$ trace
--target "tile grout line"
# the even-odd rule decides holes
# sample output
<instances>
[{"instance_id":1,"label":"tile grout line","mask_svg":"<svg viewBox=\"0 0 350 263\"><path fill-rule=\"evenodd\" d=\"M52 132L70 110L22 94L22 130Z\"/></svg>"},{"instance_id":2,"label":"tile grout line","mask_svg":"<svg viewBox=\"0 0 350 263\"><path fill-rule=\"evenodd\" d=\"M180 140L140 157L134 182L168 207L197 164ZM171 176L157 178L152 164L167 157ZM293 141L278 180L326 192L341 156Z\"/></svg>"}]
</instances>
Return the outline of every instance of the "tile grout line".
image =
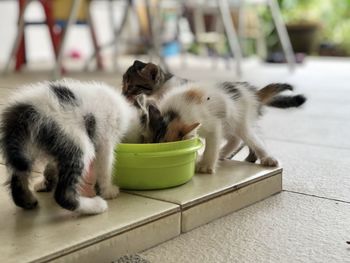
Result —
<instances>
[{"instance_id":1,"label":"tile grout line","mask_svg":"<svg viewBox=\"0 0 350 263\"><path fill-rule=\"evenodd\" d=\"M322 199L333 201L340 202L348 204L350 204L350 201L348 201L332 198L310 194L300 192L289 190L287 190L283 189L282 192L286 192L294 194L302 195L306 196L313 197L317 198Z\"/></svg>"},{"instance_id":2,"label":"tile grout line","mask_svg":"<svg viewBox=\"0 0 350 263\"><path fill-rule=\"evenodd\" d=\"M306 145L320 147L329 148L333 149L350 150L350 147L339 147L330 145L326 145L311 143L299 141L290 140L280 139L265 137L266 140L278 141L282 142L293 143L301 145Z\"/></svg>"},{"instance_id":3,"label":"tile grout line","mask_svg":"<svg viewBox=\"0 0 350 263\"><path fill-rule=\"evenodd\" d=\"M128 192L130 191L121 189L121 193L122 192L133 195L141 197L148 198L153 200L165 202L173 204L179 206L180 210L181 213L182 210L182 205L174 202L173 201L163 200L155 197L147 196L137 193L133 192Z\"/></svg>"}]
</instances>

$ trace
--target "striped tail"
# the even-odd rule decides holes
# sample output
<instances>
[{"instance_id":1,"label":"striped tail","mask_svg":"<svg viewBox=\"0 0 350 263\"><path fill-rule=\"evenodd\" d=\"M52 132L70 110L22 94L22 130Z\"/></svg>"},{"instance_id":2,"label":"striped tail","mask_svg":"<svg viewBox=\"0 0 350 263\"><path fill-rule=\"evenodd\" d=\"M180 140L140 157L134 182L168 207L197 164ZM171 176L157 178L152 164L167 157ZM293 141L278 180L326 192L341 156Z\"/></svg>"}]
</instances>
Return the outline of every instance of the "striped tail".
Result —
<instances>
[{"instance_id":1,"label":"striped tail","mask_svg":"<svg viewBox=\"0 0 350 263\"><path fill-rule=\"evenodd\" d=\"M263 88L257 91L256 95L257 95L259 99L262 104L267 106L279 108L285 108L298 107L302 105L307 101L306 97L300 94L296 95L283 95L275 96L282 92L288 90L293 91L293 87L291 85L283 83L272 83L274 84L270 84Z\"/></svg>"}]
</instances>

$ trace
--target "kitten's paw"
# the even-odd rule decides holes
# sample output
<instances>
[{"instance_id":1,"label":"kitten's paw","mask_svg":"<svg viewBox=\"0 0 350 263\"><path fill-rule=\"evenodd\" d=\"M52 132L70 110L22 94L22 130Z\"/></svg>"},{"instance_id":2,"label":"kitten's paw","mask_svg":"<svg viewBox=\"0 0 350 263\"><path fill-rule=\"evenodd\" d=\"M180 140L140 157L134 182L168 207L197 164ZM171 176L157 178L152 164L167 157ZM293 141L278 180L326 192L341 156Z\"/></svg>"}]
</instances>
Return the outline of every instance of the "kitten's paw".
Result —
<instances>
[{"instance_id":1,"label":"kitten's paw","mask_svg":"<svg viewBox=\"0 0 350 263\"><path fill-rule=\"evenodd\" d=\"M27 196L18 198L14 198L14 201L16 205L23 208L23 209L27 209L29 210L34 209L38 206L38 202L36 198L32 195L33 196Z\"/></svg>"},{"instance_id":2,"label":"kitten's paw","mask_svg":"<svg viewBox=\"0 0 350 263\"><path fill-rule=\"evenodd\" d=\"M108 205L106 201L100 197L98 196L92 198L84 197L79 197L79 206L77 210L75 211L81 214L99 214L104 212L107 211L108 207Z\"/></svg>"},{"instance_id":3,"label":"kitten's paw","mask_svg":"<svg viewBox=\"0 0 350 263\"><path fill-rule=\"evenodd\" d=\"M264 166L269 166L274 167L279 165L279 164L278 160L270 156L266 157L261 159L261 164Z\"/></svg>"},{"instance_id":4,"label":"kitten's paw","mask_svg":"<svg viewBox=\"0 0 350 263\"><path fill-rule=\"evenodd\" d=\"M214 174L215 172L215 168L209 165L204 164L202 163L198 163L196 166L196 172L199 173L210 174Z\"/></svg>"},{"instance_id":5,"label":"kitten's paw","mask_svg":"<svg viewBox=\"0 0 350 263\"><path fill-rule=\"evenodd\" d=\"M112 199L116 198L119 193L119 187L114 185L110 185L110 186L104 189L101 189L101 196L106 199Z\"/></svg>"}]
</instances>

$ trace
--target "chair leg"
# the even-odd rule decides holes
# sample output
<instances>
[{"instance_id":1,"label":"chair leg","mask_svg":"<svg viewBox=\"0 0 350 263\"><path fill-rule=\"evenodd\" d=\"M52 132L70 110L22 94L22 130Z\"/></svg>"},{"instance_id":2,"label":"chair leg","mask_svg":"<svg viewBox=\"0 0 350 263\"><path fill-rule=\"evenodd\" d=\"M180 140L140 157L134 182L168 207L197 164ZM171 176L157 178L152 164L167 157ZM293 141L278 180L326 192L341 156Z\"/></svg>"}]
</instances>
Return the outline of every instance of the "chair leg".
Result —
<instances>
[{"instance_id":1,"label":"chair leg","mask_svg":"<svg viewBox=\"0 0 350 263\"><path fill-rule=\"evenodd\" d=\"M228 0L217 0L218 6L219 6L219 10L224 26L225 31L228 41L230 49L233 54L236 61L236 70L237 76L241 77L242 71L241 67L242 53L241 48L239 43L237 34L232 21L229 5Z\"/></svg>"},{"instance_id":2,"label":"chair leg","mask_svg":"<svg viewBox=\"0 0 350 263\"><path fill-rule=\"evenodd\" d=\"M23 34L22 33L20 41L16 54L16 56L15 71L20 71L21 67L27 62L26 55L25 40L24 31Z\"/></svg>"},{"instance_id":3,"label":"chair leg","mask_svg":"<svg viewBox=\"0 0 350 263\"><path fill-rule=\"evenodd\" d=\"M245 29L245 8L244 1L239 1L238 12L238 34L239 42L241 46L243 55L246 54L245 44L246 40L245 38L246 34Z\"/></svg>"},{"instance_id":4,"label":"chair leg","mask_svg":"<svg viewBox=\"0 0 350 263\"><path fill-rule=\"evenodd\" d=\"M50 0L40 0L41 3L43 7L46 18L46 22L49 32L53 48L55 57L57 60L59 46L60 44L60 38L59 34L54 31L55 25L54 16L53 18L52 1Z\"/></svg>"},{"instance_id":5,"label":"chair leg","mask_svg":"<svg viewBox=\"0 0 350 263\"><path fill-rule=\"evenodd\" d=\"M96 56L97 66L97 67L99 70L103 70L103 66L102 59L100 51L100 48L98 44L94 26L93 24L91 12L90 7L89 5L87 12L87 22L90 32Z\"/></svg>"},{"instance_id":6,"label":"chair leg","mask_svg":"<svg viewBox=\"0 0 350 263\"><path fill-rule=\"evenodd\" d=\"M17 34L8 59L3 70L3 74L5 74L9 72L13 58L15 58L17 53L16 66L16 70L19 70L22 65L25 61L25 51L24 32L25 24L24 17L25 11L27 7L32 0L21 0L17 3L19 3L19 17L18 21Z\"/></svg>"},{"instance_id":7,"label":"chair leg","mask_svg":"<svg viewBox=\"0 0 350 263\"><path fill-rule=\"evenodd\" d=\"M260 26L260 30L259 30L256 42L256 47L257 53L260 57L265 59L267 55L267 50L265 37L263 27L262 29L263 22L261 16L257 13L256 13L258 20L258 22Z\"/></svg>"},{"instance_id":8,"label":"chair leg","mask_svg":"<svg viewBox=\"0 0 350 263\"><path fill-rule=\"evenodd\" d=\"M159 60L160 65L167 71L169 71L169 68L162 54L162 45L160 36L161 34L161 19L160 14L161 10L160 1L158 1L153 5L152 6L152 1L148 0L146 0L146 8L147 18L149 25L150 32L151 38L151 51L150 55L152 56L154 54ZM153 9L151 12L151 4Z\"/></svg>"},{"instance_id":9,"label":"chair leg","mask_svg":"<svg viewBox=\"0 0 350 263\"><path fill-rule=\"evenodd\" d=\"M53 72L53 79L57 79L61 77L61 66L63 57L63 53L65 44L67 37L67 33L71 26L71 25L75 24L79 8L80 5L82 0L74 0L72 4L68 20L63 32L62 35L59 48L55 66Z\"/></svg>"},{"instance_id":10,"label":"chair leg","mask_svg":"<svg viewBox=\"0 0 350 263\"><path fill-rule=\"evenodd\" d=\"M114 38L116 38L115 22L114 15L115 17L115 12L113 0L109 0L108 3L108 15L110 26L110 27L113 31ZM118 47L117 49L117 45L113 45L112 65L113 71L115 71L117 67L117 60L116 62ZM96 54L96 51L95 52Z\"/></svg>"},{"instance_id":11,"label":"chair leg","mask_svg":"<svg viewBox=\"0 0 350 263\"><path fill-rule=\"evenodd\" d=\"M295 62L296 64L294 53L286 27L282 18L282 17L278 4L275 0L268 0L268 2L271 12L276 28L284 53L285 54L288 65L291 72L293 71L295 67Z\"/></svg>"}]
</instances>

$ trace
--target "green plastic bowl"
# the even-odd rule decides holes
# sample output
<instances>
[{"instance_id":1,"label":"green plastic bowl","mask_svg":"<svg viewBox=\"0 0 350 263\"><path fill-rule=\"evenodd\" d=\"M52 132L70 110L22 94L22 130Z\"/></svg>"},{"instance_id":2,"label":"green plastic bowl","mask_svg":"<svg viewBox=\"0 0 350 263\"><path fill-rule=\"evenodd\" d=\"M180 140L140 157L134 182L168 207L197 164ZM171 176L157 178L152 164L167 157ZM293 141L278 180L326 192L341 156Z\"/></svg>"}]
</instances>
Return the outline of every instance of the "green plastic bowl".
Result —
<instances>
[{"instance_id":1,"label":"green plastic bowl","mask_svg":"<svg viewBox=\"0 0 350 263\"><path fill-rule=\"evenodd\" d=\"M142 190L161 189L177 186L185 183L193 177L195 169L195 163L197 155L197 150L201 148L203 143L197 138L187 140L167 143L143 144L119 144L115 150L116 156L116 160L113 179L115 184L124 189Z\"/></svg>"}]
</instances>

